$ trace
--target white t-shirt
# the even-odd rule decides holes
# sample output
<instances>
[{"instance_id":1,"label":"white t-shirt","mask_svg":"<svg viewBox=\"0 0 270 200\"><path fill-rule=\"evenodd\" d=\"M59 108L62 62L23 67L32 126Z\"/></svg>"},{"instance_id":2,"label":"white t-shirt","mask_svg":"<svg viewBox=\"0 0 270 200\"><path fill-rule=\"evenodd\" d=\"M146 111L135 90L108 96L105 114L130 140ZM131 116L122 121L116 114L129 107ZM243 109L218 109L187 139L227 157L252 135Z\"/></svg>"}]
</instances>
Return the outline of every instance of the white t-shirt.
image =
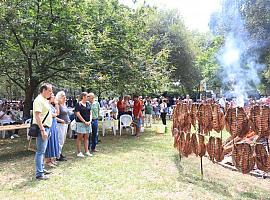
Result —
<instances>
[{"instance_id":1,"label":"white t-shirt","mask_svg":"<svg viewBox=\"0 0 270 200\"><path fill-rule=\"evenodd\" d=\"M117 108L116 102L112 100L109 102L110 108L113 108L111 109L116 108Z\"/></svg>"},{"instance_id":2,"label":"white t-shirt","mask_svg":"<svg viewBox=\"0 0 270 200\"><path fill-rule=\"evenodd\" d=\"M164 102L160 104L160 110L162 113L166 112L167 104L168 103L164 103Z\"/></svg>"},{"instance_id":3,"label":"white t-shirt","mask_svg":"<svg viewBox=\"0 0 270 200\"><path fill-rule=\"evenodd\" d=\"M13 118L12 120L12 115L10 111L10 114L7 115L6 113L0 120L1 123L4 124L8 124L14 122ZM6 112L1 111L0 112L0 116L1 116Z\"/></svg>"}]
</instances>

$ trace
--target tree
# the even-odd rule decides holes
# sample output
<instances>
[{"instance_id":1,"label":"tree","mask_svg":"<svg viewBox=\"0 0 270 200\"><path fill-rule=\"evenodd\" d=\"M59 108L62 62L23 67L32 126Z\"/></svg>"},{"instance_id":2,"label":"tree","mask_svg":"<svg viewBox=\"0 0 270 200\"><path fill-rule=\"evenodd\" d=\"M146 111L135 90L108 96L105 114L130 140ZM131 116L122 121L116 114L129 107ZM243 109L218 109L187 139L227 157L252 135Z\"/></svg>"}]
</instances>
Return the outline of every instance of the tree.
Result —
<instances>
[{"instance_id":1,"label":"tree","mask_svg":"<svg viewBox=\"0 0 270 200\"><path fill-rule=\"evenodd\" d=\"M0 53L1 63L0 67L3 74L7 76L12 82L20 87L25 93L25 102L24 113L25 117L29 117L29 112L34 92L41 83L53 77L60 77L65 78L65 74L71 73L78 69L72 64L76 63L76 54L84 52L82 50L80 31L81 31L80 24L81 18L79 10L84 5L84 1L55 1L27 0L25 1L2 1L0 4Z\"/></svg>"},{"instance_id":2,"label":"tree","mask_svg":"<svg viewBox=\"0 0 270 200\"><path fill-rule=\"evenodd\" d=\"M205 41L200 44L201 52L197 57L196 61L196 65L202 70L202 76L204 80L207 84L207 87L213 89L217 88L221 88L222 83L221 81L222 77L218 76L220 75L222 70L217 60L217 55L219 50L223 43L223 39L221 36L217 37L209 37L203 36L198 38L198 40L203 41Z\"/></svg>"},{"instance_id":3,"label":"tree","mask_svg":"<svg viewBox=\"0 0 270 200\"><path fill-rule=\"evenodd\" d=\"M200 70L195 64L196 51L196 46L194 45L194 41L190 32L186 28L180 15L177 11L173 10L169 10L165 11L161 11L157 12L155 16L151 20L150 26L148 34L155 39L153 45L153 51L158 51L163 48L167 48L169 52L168 62L169 61L172 73L169 75L172 81L179 82L185 93L185 91L190 93L199 82L201 78Z\"/></svg>"},{"instance_id":4,"label":"tree","mask_svg":"<svg viewBox=\"0 0 270 200\"><path fill-rule=\"evenodd\" d=\"M152 51L153 38L146 38L144 33L147 29L147 19L153 14L153 9L143 6L135 10L129 8L120 4L115 0L106 0L100 1L96 0L92 0L86 10L88 27L92 27L87 36L89 39L91 52L89 62L85 65L83 70L85 74L89 74L85 78L89 88L94 89L99 94L107 90L115 91L117 94L132 93L138 92L143 93L147 93L161 88L164 80L167 80L170 70L167 70L167 58L168 52L164 47L157 51ZM155 84L160 80L160 85Z\"/></svg>"}]
</instances>

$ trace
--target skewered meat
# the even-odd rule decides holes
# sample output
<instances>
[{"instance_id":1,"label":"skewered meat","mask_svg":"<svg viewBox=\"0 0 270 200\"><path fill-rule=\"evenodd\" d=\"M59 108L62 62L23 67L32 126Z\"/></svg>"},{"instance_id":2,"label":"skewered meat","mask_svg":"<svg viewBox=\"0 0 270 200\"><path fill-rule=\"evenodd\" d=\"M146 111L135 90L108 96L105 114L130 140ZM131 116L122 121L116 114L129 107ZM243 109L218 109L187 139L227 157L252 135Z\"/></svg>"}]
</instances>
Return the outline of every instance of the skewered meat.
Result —
<instances>
[{"instance_id":1,"label":"skewered meat","mask_svg":"<svg viewBox=\"0 0 270 200\"><path fill-rule=\"evenodd\" d=\"M179 135L180 136L178 129L177 131L177 128L174 128L173 130L174 142L174 148L177 148L178 146Z\"/></svg>"},{"instance_id":2,"label":"skewered meat","mask_svg":"<svg viewBox=\"0 0 270 200\"><path fill-rule=\"evenodd\" d=\"M185 103L180 103L174 108L173 117L173 128L178 128L179 132L180 131L190 132L191 128L191 120L190 116L189 109L188 105Z\"/></svg>"},{"instance_id":3,"label":"skewered meat","mask_svg":"<svg viewBox=\"0 0 270 200\"><path fill-rule=\"evenodd\" d=\"M253 156L253 152L251 147L250 144L245 143L241 143L239 144L235 144L233 150L232 157L236 168L244 174L249 173L254 168L255 164L255 157Z\"/></svg>"},{"instance_id":4,"label":"skewered meat","mask_svg":"<svg viewBox=\"0 0 270 200\"><path fill-rule=\"evenodd\" d=\"M192 151L197 157L198 155L198 144L197 135L193 133L191 137L190 143Z\"/></svg>"},{"instance_id":5,"label":"skewered meat","mask_svg":"<svg viewBox=\"0 0 270 200\"><path fill-rule=\"evenodd\" d=\"M193 103L191 107L191 111L190 114L191 118L191 122L195 130L196 130L196 122L197 118L198 104L197 103Z\"/></svg>"},{"instance_id":6,"label":"skewered meat","mask_svg":"<svg viewBox=\"0 0 270 200\"><path fill-rule=\"evenodd\" d=\"M210 136L209 140L206 146L207 148L207 152L211 161L214 162L215 154L215 138L211 136Z\"/></svg>"},{"instance_id":7,"label":"skewered meat","mask_svg":"<svg viewBox=\"0 0 270 200\"><path fill-rule=\"evenodd\" d=\"M229 136L231 137L226 141L224 147L223 145L224 151L225 156L226 154L230 154L232 151L234 144L235 143L244 142L250 144L255 143L258 139L258 135L253 131L249 131L247 135L245 137L241 138L237 136L238 137L233 138L233 136Z\"/></svg>"},{"instance_id":8,"label":"skewered meat","mask_svg":"<svg viewBox=\"0 0 270 200\"><path fill-rule=\"evenodd\" d=\"M206 148L205 141L203 140L205 140L203 135L198 134L199 145L198 146L198 154L200 157L204 156L206 152Z\"/></svg>"},{"instance_id":9,"label":"skewered meat","mask_svg":"<svg viewBox=\"0 0 270 200\"><path fill-rule=\"evenodd\" d=\"M185 136L184 132L180 132L178 139L178 150L180 154L183 154L183 150L185 145Z\"/></svg>"},{"instance_id":10,"label":"skewered meat","mask_svg":"<svg viewBox=\"0 0 270 200\"><path fill-rule=\"evenodd\" d=\"M190 133L186 133L186 135L183 151L183 156L188 157L191 153L192 155L192 151L190 143L191 138L190 137Z\"/></svg>"},{"instance_id":11,"label":"skewered meat","mask_svg":"<svg viewBox=\"0 0 270 200\"><path fill-rule=\"evenodd\" d=\"M215 158L216 162L221 162L224 158L224 149L223 147L221 138L216 138L215 151Z\"/></svg>"},{"instance_id":12,"label":"skewered meat","mask_svg":"<svg viewBox=\"0 0 270 200\"><path fill-rule=\"evenodd\" d=\"M198 123L199 127L199 133L203 134L207 134L211 131L213 127L212 122L212 109L210 104L200 104L198 109L197 116Z\"/></svg>"},{"instance_id":13,"label":"skewered meat","mask_svg":"<svg viewBox=\"0 0 270 200\"><path fill-rule=\"evenodd\" d=\"M247 116L242 107L238 107L236 108L229 108L226 114L225 119L226 130L232 135L235 137L238 136L242 138L243 137L248 133L249 129L248 120Z\"/></svg>"},{"instance_id":14,"label":"skewered meat","mask_svg":"<svg viewBox=\"0 0 270 200\"><path fill-rule=\"evenodd\" d=\"M224 129L225 121L224 123L225 117L224 119L224 114L221 109L219 104L213 104L212 107L213 124L213 129L217 132L219 132L223 130Z\"/></svg>"},{"instance_id":15,"label":"skewered meat","mask_svg":"<svg viewBox=\"0 0 270 200\"><path fill-rule=\"evenodd\" d=\"M188 104L184 103L180 104L180 111L179 115L181 127L180 127L182 131L189 132L191 131L191 120L189 111L189 107Z\"/></svg>"},{"instance_id":16,"label":"skewered meat","mask_svg":"<svg viewBox=\"0 0 270 200\"><path fill-rule=\"evenodd\" d=\"M270 156L268 155L266 150L263 144L256 144L255 147L256 158L256 162L257 168L265 172L269 172L270 170Z\"/></svg>"},{"instance_id":17,"label":"skewered meat","mask_svg":"<svg viewBox=\"0 0 270 200\"><path fill-rule=\"evenodd\" d=\"M255 134L259 135L261 139L261 137L268 137L270 134L270 114L270 110L268 106L263 106L255 105L250 109L250 113L249 118L251 122L251 125L252 129L257 133Z\"/></svg>"},{"instance_id":18,"label":"skewered meat","mask_svg":"<svg viewBox=\"0 0 270 200\"><path fill-rule=\"evenodd\" d=\"M174 106L172 118L173 120L173 129L176 128L178 129L179 127L178 128L179 124L178 121L179 109L180 105L178 103L175 108Z\"/></svg>"}]
</instances>

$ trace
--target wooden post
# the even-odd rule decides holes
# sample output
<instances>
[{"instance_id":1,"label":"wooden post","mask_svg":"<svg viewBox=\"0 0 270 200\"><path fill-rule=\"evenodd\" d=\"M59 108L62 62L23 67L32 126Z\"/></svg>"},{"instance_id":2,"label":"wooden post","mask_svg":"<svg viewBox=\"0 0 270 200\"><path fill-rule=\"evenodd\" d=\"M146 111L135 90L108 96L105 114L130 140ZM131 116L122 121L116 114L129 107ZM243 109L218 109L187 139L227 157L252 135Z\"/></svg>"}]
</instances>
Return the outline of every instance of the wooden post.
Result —
<instances>
[{"instance_id":1,"label":"wooden post","mask_svg":"<svg viewBox=\"0 0 270 200\"><path fill-rule=\"evenodd\" d=\"M200 167L201 169L201 177L203 180L203 164L202 157L200 157L201 159Z\"/></svg>"},{"instance_id":2,"label":"wooden post","mask_svg":"<svg viewBox=\"0 0 270 200\"><path fill-rule=\"evenodd\" d=\"M268 154L270 154L269 142L269 138L266 138L267 146Z\"/></svg>"},{"instance_id":3,"label":"wooden post","mask_svg":"<svg viewBox=\"0 0 270 200\"><path fill-rule=\"evenodd\" d=\"M221 142L223 137L222 131L221 129Z\"/></svg>"}]
</instances>

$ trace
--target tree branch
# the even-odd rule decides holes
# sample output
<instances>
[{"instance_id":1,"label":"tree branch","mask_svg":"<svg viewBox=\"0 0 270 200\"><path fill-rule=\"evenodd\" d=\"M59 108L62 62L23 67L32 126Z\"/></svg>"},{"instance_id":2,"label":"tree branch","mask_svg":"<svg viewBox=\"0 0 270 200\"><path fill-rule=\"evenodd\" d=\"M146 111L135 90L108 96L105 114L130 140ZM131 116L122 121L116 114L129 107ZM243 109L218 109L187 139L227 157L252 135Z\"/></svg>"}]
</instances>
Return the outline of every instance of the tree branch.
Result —
<instances>
[{"instance_id":1,"label":"tree branch","mask_svg":"<svg viewBox=\"0 0 270 200\"><path fill-rule=\"evenodd\" d=\"M47 66L51 66L51 65L64 60L67 59L65 57L59 58L60 57L68 53L63 53L62 55L57 58L56 58L49 63L48 62Z\"/></svg>"},{"instance_id":2,"label":"tree branch","mask_svg":"<svg viewBox=\"0 0 270 200\"><path fill-rule=\"evenodd\" d=\"M20 48L23 53L27 58L28 60L28 55L21 42L15 30L10 22L6 19L5 19L8 24L10 25L11 29L11 31L15 37L18 44Z\"/></svg>"},{"instance_id":3,"label":"tree branch","mask_svg":"<svg viewBox=\"0 0 270 200\"><path fill-rule=\"evenodd\" d=\"M32 49L35 49L36 45L37 47L38 41L38 29L36 25L35 32L35 35L32 47ZM37 0L37 11L36 20L36 24L37 26L39 22L40 7L40 0Z\"/></svg>"},{"instance_id":4,"label":"tree branch","mask_svg":"<svg viewBox=\"0 0 270 200\"><path fill-rule=\"evenodd\" d=\"M70 52L70 50L62 50L64 51L60 51L58 54L49 56L43 60L43 63L42 61L41 66L49 66L57 62L59 59L56 59L60 57L61 57L66 54ZM50 60L54 60L48 64L46 63Z\"/></svg>"},{"instance_id":5,"label":"tree branch","mask_svg":"<svg viewBox=\"0 0 270 200\"><path fill-rule=\"evenodd\" d=\"M40 65L38 57L38 53L36 51L35 54L35 59L37 63L37 66L40 67Z\"/></svg>"},{"instance_id":6,"label":"tree branch","mask_svg":"<svg viewBox=\"0 0 270 200\"><path fill-rule=\"evenodd\" d=\"M7 72L3 72L3 74L7 76L10 80L20 87L22 90L26 91L26 89L27 88L23 87L23 85L14 78L6 71Z\"/></svg>"},{"instance_id":7,"label":"tree branch","mask_svg":"<svg viewBox=\"0 0 270 200\"><path fill-rule=\"evenodd\" d=\"M63 75L59 74L56 73L61 72L63 71L61 70L57 70L52 73L46 76L42 79L39 80L38 83L39 84L43 82L44 81L48 80L50 78L57 76L63 79L67 80L67 77Z\"/></svg>"},{"instance_id":8,"label":"tree branch","mask_svg":"<svg viewBox=\"0 0 270 200\"><path fill-rule=\"evenodd\" d=\"M53 11L52 0L50 0L49 4L50 2L50 7L51 21L48 26L47 30L51 31L53 23L55 22L57 18L53 15Z\"/></svg>"}]
</instances>

